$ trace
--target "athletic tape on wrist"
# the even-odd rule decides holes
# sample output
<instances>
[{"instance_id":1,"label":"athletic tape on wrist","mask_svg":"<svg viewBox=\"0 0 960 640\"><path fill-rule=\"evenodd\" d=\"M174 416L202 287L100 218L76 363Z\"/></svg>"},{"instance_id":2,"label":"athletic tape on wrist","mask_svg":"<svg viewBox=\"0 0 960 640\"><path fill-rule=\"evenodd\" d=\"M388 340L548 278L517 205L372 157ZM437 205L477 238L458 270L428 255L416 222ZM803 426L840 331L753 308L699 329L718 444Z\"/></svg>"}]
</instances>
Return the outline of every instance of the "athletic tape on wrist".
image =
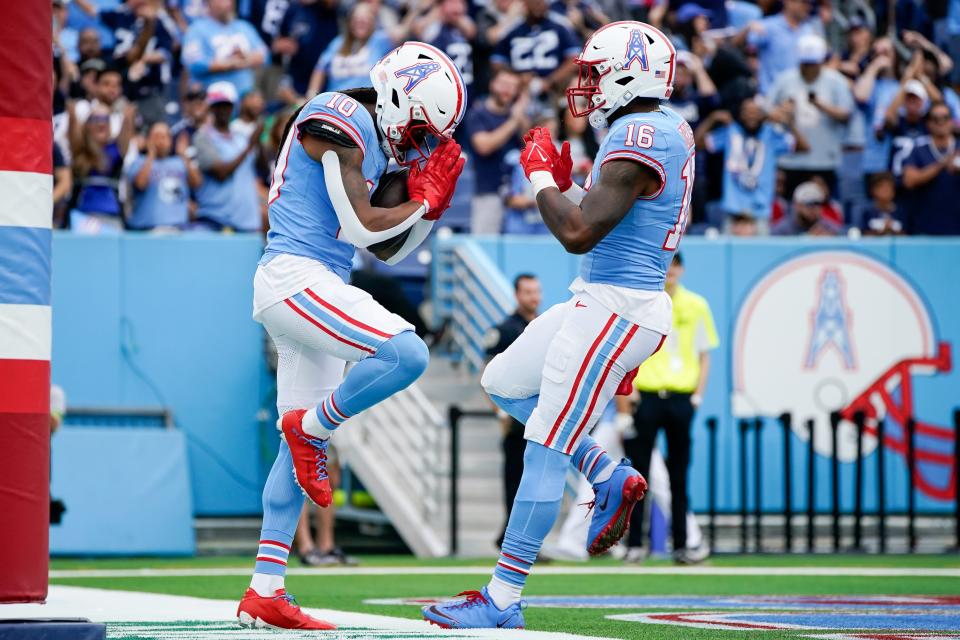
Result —
<instances>
[{"instance_id":1,"label":"athletic tape on wrist","mask_svg":"<svg viewBox=\"0 0 960 640\"><path fill-rule=\"evenodd\" d=\"M533 188L535 197L541 190L551 187L558 188L556 183L551 173L547 171L535 171L530 174L529 179Z\"/></svg>"}]
</instances>

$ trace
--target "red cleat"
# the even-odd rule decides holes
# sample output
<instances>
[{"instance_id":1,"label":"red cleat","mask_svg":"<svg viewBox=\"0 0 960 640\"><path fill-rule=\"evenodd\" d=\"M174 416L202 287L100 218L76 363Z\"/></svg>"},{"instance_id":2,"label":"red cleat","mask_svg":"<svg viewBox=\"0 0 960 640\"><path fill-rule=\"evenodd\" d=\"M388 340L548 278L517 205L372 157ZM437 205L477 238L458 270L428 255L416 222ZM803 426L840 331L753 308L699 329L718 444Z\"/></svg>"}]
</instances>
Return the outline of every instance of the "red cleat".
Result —
<instances>
[{"instance_id":1,"label":"red cleat","mask_svg":"<svg viewBox=\"0 0 960 640\"><path fill-rule=\"evenodd\" d=\"M332 502L333 495L326 468L328 439L315 438L302 431L302 419L307 410L295 410L284 413L281 422L281 433L291 452L295 482L309 499L320 507L328 507Z\"/></svg>"},{"instance_id":2,"label":"red cleat","mask_svg":"<svg viewBox=\"0 0 960 640\"><path fill-rule=\"evenodd\" d=\"M314 618L304 613L292 596L288 595L284 589L278 589L273 597L263 597L256 593L252 588L248 588L238 607L237 615L240 625L245 628L265 628L315 630L333 630L337 628L335 624Z\"/></svg>"}]
</instances>

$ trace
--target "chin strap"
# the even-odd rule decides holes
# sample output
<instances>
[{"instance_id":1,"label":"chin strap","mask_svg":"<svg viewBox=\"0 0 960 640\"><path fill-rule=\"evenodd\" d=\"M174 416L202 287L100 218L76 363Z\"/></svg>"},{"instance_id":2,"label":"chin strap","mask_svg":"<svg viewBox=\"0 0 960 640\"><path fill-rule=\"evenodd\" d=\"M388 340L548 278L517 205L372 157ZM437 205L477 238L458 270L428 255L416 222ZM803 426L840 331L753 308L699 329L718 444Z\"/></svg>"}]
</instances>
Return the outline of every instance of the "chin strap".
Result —
<instances>
[{"instance_id":1,"label":"chin strap","mask_svg":"<svg viewBox=\"0 0 960 640\"><path fill-rule=\"evenodd\" d=\"M327 191L341 227L341 233L348 242L357 247L364 248L376 243L393 238L417 223L427 211L427 207L422 205L407 218L392 228L380 231L371 231L364 226L355 212L343 185L339 156L333 150L328 150L323 153L321 160L324 171L324 178Z\"/></svg>"}]
</instances>

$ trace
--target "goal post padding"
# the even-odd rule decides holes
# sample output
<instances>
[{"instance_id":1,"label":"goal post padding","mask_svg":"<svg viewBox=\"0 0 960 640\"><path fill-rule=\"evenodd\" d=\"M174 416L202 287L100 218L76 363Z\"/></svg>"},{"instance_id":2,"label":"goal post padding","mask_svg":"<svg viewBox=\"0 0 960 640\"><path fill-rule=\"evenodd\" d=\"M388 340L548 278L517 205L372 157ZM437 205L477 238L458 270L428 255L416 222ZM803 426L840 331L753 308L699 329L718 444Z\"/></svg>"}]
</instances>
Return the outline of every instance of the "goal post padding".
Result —
<instances>
[{"instance_id":1,"label":"goal post padding","mask_svg":"<svg viewBox=\"0 0 960 640\"><path fill-rule=\"evenodd\" d=\"M39 0L4 2L0 25L0 515L0 548L7 549L0 577L0 602L42 602L47 595L50 449L49 407L51 328L50 297L50 257L52 205L52 28L51 2Z\"/></svg>"}]
</instances>

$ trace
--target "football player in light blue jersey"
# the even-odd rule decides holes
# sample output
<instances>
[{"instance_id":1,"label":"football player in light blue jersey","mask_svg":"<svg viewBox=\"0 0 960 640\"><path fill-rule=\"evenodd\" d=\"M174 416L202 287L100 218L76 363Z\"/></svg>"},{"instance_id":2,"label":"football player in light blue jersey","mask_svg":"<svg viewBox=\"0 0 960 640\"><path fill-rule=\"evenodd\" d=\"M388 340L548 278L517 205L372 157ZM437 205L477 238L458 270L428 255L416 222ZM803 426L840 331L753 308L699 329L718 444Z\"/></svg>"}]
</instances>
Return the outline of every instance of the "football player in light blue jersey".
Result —
<instances>
[{"instance_id":1,"label":"football player in light blue jersey","mask_svg":"<svg viewBox=\"0 0 960 640\"><path fill-rule=\"evenodd\" d=\"M422 242L450 202L464 162L452 135L463 117L467 98L465 86L453 62L437 48L418 42L407 42L385 55L369 73L374 87L319 94L293 115L283 136L269 197L270 228L266 250L254 279L254 318L265 326L278 352L277 399L282 443L263 492L264 519L253 579L237 611L240 624L302 629L331 629L330 624L304 614L284 589L287 558L303 504L303 494L323 508L333 499L325 462L329 440L344 421L412 384L427 367L428 349L405 320L387 311L367 293L347 284L354 250L386 242L393 254L388 263L399 262ZM389 158L410 168L407 183L408 201L389 208L372 205L369 195L386 170ZM346 362L357 363L344 375Z\"/></svg>"},{"instance_id":2,"label":"football player in light blue jersey","mask_svg":"<svg viewBox=\"0 0 960 640\"><path fill-rule=\"evenodd\" d=\"M543 221L568 252L584 255L580 275L570 286L573 296L532 321L512 346L489 362L481 382L495 403L527 426L523 474L491 581L480 591L467 592L465 598L423 608L424 618L440 626L456 628L524 627L520 594L542 544L558 515L567 471L571 463L591 481L596 496L587 544L589 553L600 554L618 542L626 530L633 507L646 491L646 482L627 460L615 461L588 435L624 381L630 381L641 363L660 348L671 325L671 298L664 292L665 274L685 228L694 177L694 137L687 122L660 102L671 95L676 53L670 41L658 30L641 22L623 21L601 27L587 42L577 62L581 72L578 86L567 90L571 114L588 118L593 128L609 128L584 188L574 185L568 142L558 152L546 129L533 129L526 135L520 161L532 185Z\"/></svg>"}]
</instances>

